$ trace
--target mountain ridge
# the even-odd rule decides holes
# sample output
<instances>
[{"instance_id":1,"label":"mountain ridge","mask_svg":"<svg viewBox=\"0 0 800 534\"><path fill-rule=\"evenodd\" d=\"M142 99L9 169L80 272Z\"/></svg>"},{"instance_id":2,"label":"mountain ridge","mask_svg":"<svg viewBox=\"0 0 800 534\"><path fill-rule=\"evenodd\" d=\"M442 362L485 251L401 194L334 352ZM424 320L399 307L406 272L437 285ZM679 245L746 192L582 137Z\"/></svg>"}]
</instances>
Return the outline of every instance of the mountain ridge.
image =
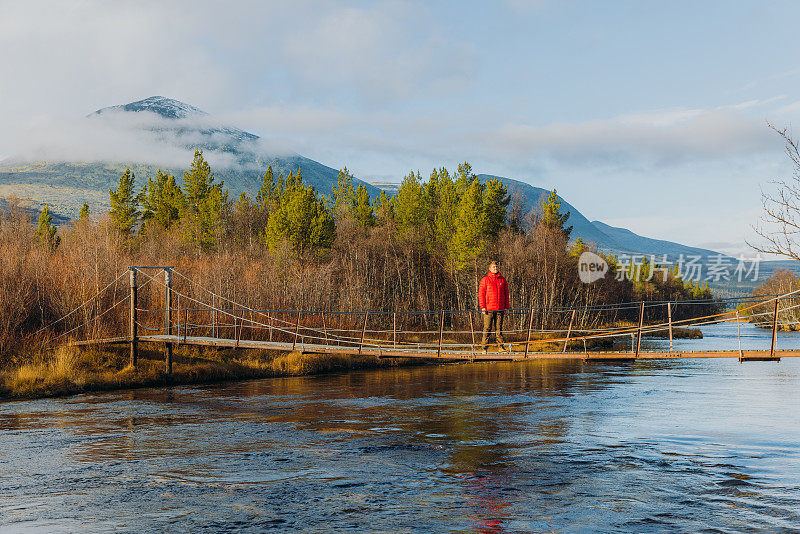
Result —
<instances>
[{"instance_id":1,"label":"mountain ridge","mask_svg":"<svg viewBox=\"0 0 800 534\"><path fill-rule=\"evenodd\" d=\"M191 154L196 149L204 150L218 180L222 180L234 198L244 191L253 196L260 187L267 168L271 165L276 177L301 170L304 182L324 194L329 194L332 184L336 183L339 171L299 154L270 152L259 136L231 126L221 124L205 111L177 100L160 96L154 96L126 104L102 108L85 116L88 121L98 120L103 122L93 124L124 130L158 148L166 146L182 157L184 164L164 163L143 163L133 158L123 158L86 161L31 161L13 156L0 162L0 196L16 196L30 203L49 203L60 215L76 217L84 201L95 211L108 210L108 190L117 186L121 174L128 166L135 173L138 189L159 169L180 178L191 162ZM380 189L356 177L354 185L363 184L373 198L380 193Z\"/></svg>"},{"instance_id":2,"label":"mountain ridge","mask_svg":"<svg viewBox=\"0 0 800 534\"><path fill-rule=\"evenodd\" d=\"M559 195L562 205L562 212L570 211L570 216L566 224L573 227L571 238L579 237L588 244L594 244L601 251L615 254L644 255L668 255L672 262L682 255L717 256L718 252L708 249L693 247L670 241L644 237L627 229L614 227L598 221L591 221L571 204ZM483 183L494 178L502 180L510 195L517 195L521 201L523 212L525 216L540 209L542 201L546 200L550 193L549 190L510 178L480 173L478 177Z\"/></svg>"}]
</instances>

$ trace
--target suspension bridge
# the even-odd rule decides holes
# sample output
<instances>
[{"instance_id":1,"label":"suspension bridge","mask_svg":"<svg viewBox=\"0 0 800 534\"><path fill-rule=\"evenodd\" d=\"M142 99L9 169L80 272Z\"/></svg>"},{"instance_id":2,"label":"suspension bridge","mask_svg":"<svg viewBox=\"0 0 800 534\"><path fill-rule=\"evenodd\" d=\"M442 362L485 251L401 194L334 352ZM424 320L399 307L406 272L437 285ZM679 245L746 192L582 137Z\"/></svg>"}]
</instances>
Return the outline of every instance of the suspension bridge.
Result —
<instances>
[{"instance_id":1,"label":"suspension bridge","mask_svg":"<svg viewBox=\"0 0 800 534\"><path fill-rule=\"evenodd\" d=\"M542 359L623 360L691 358L736 358L740 361L779 361L783 357L799 357L800 350L780 350L776 347L780 315L797 308L797 291L780 295L727 299L740 304L737 309L672 321L674 308L687 302L637 302L569 308L526 308L507 311L506 343L502 346L493 344L489 351L483 351L481 345L482 328L480 310L386 311L275 310L255 308L204 287L171 266L135 266L128 269L82 304L39 330L36 336L49 346L129 345L130 365L137 367L140 342L163 345L166 372L171 374L174 346L184 346L353 355L450 361L455 360L482 361ZM673 335L677 329L723 323L736 323L738 333L745 314L747 320L772 330L770 349L742 350L740 334L738 350L673 350ZM584 316L611 310L638 311L638 323L630 326L585 328L576 322L576 313ZM669 350L642 350L642 338L653 334L669 339ZM545 328L544 316L555 313L567 314L569 320L567 329ZM666 321L645 324L646 309L651 316L654 307L666 308ZM629 350L598 350L596 346L608 347L621 338L630 340Z\"/></svg>"}]
</instances>

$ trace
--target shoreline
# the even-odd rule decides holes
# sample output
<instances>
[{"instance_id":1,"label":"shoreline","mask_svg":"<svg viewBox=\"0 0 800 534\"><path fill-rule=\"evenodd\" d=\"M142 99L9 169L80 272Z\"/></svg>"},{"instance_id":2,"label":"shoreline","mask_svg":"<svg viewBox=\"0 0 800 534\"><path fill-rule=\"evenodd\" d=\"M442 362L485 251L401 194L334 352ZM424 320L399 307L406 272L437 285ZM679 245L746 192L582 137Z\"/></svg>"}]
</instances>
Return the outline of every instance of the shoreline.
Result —
<instances>
[{"instance_id":1,"label":"shoreline","mask_svg":"<svg viewBox=\"0 0 800 534\"><path fill-rule=\"evenodd\" d=\"M173 356L173 371L170 376L164 370L164 357L160 344L142 343L139 350L139 364L135 370L129 364L127 347L94 347L86 349L63 346L50 351L41 351L27 355L0 368L0 402L71 396L85 393L156 387L209 384L253 379L316 375L354 370L430 364L423 360L381 358L354 354L324 354L309 352L285 352L245 349L216 349L184 346L176 347ZM674 328L674 338L702 338L702 334L698 329ZM538 345L533 352L546 351L560 343L553 344L545 342ZM590 340L589 346L600 347L608 345L607 340ZM643 337L667 337L666 329L663 334L659 332L646 333Z\"/></svg>"},{"instance_id":2,"label":"shoreline","mask_svg":"<svg viewBox=\"0 0 800 534\"><path fill-rule=\"evenodd\" d=\"M126 350L100 349L79 350L73 347L60 347L51 353L37 353L31 362L0 368L0 402L71 396L86 393L185 385L197 385L266 378L275 378L333 373L354 370L426 364L418 361L359 356L293 352L289 353L275 353L264 351L239 351L199 350L192 348L182 348L174 353L172 375L165 373L163 355L159 348L140 347L138 367L134 370L128 363L128 356Z\"/></svg>"}]
</instances>

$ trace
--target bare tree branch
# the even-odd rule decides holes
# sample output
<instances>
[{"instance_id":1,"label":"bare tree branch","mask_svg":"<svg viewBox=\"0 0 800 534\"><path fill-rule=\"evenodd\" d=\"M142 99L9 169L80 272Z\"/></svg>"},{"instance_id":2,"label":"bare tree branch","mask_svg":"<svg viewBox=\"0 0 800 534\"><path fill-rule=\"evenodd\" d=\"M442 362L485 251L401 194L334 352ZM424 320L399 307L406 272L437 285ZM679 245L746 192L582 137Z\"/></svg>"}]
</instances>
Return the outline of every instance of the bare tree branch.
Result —
<instances>
[{"instance_id":1,"label":"bare tree branch","mask_svg":"<svg viewBox=\"0 0 800 534\"><path fill-rule=\"evenodd\" d=\"M798 238L800 234L800 143L793 139L791 131L786 128L780 129L767 121L767 126L781 136L784 142L785 151L793 165L792 177L789 181L779 180L771 182L778 189L775 194L766 193L762 188L761 196L763 211L760 223L752 227L755 233L764 240L761 244L746 243L752 248L761 253L779 255L800 261L800 242Z\"/></svg>"}]
</instances>

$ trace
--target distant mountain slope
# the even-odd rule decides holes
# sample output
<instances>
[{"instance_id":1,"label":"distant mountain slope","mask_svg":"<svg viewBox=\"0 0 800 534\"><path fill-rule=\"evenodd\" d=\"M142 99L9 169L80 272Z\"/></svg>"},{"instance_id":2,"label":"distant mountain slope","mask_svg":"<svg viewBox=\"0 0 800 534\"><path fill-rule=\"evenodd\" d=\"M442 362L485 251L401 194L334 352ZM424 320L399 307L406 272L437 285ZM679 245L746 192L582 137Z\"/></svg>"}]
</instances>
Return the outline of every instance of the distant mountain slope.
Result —
<instances>
[{"instance_id":1,"label":"distant mountain slope","mask_svg":"<svg viewBox=\"0 0 800 534\"><path fill-rule=\"evenodd\" d=\"M16 206L31 219L34 224L36 224L45 205L41 203L29 203ZM51 220L52 224L60 226L69 222L69 219L66 218L54 213L50 212ZM12 205L5 198L0 198L0 210L6 212L12 209Z\"/></svg>"},{"instance_id":2,"label":"distant mountain slope","mask_svg":"<svg viewBox=\"0 0 800 534\"><path fill-rule=\"evenodd\" d=\"M689 255L714 256L719 253L711 250L692 247L669 241L647 238L625 229L613 227L599 221L590 221L573 206L561 197L562 204L562 211L570 211L570 217L566 224L573 226L572 239L581 238L584 242L593 244L603 251L619 254L653 254L660 255L667 254L670 261L676 260L680 254ZM522 202L523 211L526 215L540 209L542 203L549 195L551 191L516 180L492 175L481 174L477 177L484 182L493 178L498 178L506 185L510 194L517 194Z\"/></svg>"},{"instance_id":3,"label":"distant mountain slope","mask_svg":"<svg viewBox=\"0 0 800 534\"><path fill-rule=\"evenodd\" d=\"M676 258L682 254L685 256L693 255L708 256L714 256L720 253L711 250L679 244L674 242L644 237L624 228L613 227L600 221L593 221L592 224L610 238L617 244L618 250L631 253L635 253L656 254L660 255L667 254L669 258Z\"/></svg>"},{"instance_id":4,"label":"distant mountain slope","mask_svg":"<svg viewBox=\"0 0 800 534\"><path fill-rule=\"evenodd\" d=\"M29 161L13 157L0 163L0 197L16 197L50 204L55 212L68 217L75 217L84 201L88 202L94 211L104 211L108 206L108 191L117 185L122 172L129 165L137 178L136 184L139 189L160 169L171 172L180 179L191 162L191 152L197 148L203 149L218 180L223 180L233 199L243 190L254 196L262 182L263 175L270 163L276 176L301 170L305 182L327 196L337 180L338 170L297 154L274 154L264 147L258 136L231 126L220 124L202 110L173 99L157 96L132 103L100 109L86 117L87 126L121 130L154 151L168 148L181 154L182 164L144 164L133 159L117 161ZM363 183L373 198L381 190L356 178L355 185ZM213 163L215 157L226 164Z\"/></svg>"}]
</instances>

